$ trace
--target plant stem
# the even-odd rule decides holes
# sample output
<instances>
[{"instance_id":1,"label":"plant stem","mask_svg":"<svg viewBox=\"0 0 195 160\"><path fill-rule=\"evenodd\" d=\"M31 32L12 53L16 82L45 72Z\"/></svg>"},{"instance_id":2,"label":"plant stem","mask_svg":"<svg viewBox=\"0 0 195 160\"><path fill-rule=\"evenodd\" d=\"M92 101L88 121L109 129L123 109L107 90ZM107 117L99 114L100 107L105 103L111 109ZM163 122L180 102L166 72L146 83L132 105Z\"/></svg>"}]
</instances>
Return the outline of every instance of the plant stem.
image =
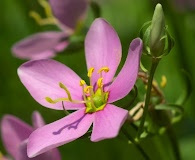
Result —
<instances>
[{"instance_id":1,"label":"plant stem","mask_svg":"<svg viewBox=\"0 0 195 160\"><path fill-rule=\"evenodd\" d=\"M130 142L131 141L140 152L144 158L146 160L150 160L149 156L148 156L141 146L135 141L133 137L132 138L123 126L122 129L121 129L123 133L127 138Z\"/></svg>"},{"instance_id":2,"label":"plant stem","mask_svg":"<svg viewBox=\"0 0 195 160\"><path fill-rule=\"evenodd\" d=\"M148 111L150 100L151 92L152 88L152 84L155 71L159 61L160 60L156 58L152 58L152 64L151 66L150 73L147 86L147 91L146 96L144 109L142 118L141 119L140 125L138 130L137 137L138 141L140 138L140 136L143 131L144 127L144 125Z\"/></svg>"},{"instance_id":3,"label":"plant stem","mask_svg":"<svg viewBox=\"0 0 195 160\"><path fill-rule=\"evenodd\" d=\"M172 145L174 156L175 154L175 159L177 160L181 160L180 150L179 147L178 142L173 130L172 126L169 126L167 129L168 136Z\"/></svg>"}]
</instances>

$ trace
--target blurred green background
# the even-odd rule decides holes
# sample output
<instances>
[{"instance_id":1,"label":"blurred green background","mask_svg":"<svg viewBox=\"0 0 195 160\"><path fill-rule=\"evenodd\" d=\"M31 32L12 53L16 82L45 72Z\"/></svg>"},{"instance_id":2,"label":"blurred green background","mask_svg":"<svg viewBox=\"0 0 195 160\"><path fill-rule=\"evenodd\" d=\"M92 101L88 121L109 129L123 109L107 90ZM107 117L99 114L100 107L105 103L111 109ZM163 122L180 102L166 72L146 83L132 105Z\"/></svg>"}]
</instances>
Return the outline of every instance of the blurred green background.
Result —
<instances>
[{"instance_id":1,"label":"blurred green background","mask_svg":"<svg viewBox=\"0 0 195 160\"><path fill-rule=\"evenodd\" d=\"M195 156L194 147L195 149L195 93L193 89L195 85L194 81L195 77L195 14L194 2L182 4L182 0L169 0L165 1L161 0L164 10L166 19L166 23L170 32L175 39L175 46L171 53L162 59L154 76L159 82L162 75L166 75L168 81L166 87L163 91L168 102L174 103L185 90L187 85L181 69L185 69L190 75L192 93L184 106L185 111L183 120L175 125L175 130L178 138L183 160L194 160ZM29 17L29 10L35 10L43 14L42 8L39 5L36 0L0 0L0 89L0 119L5 114L12 114L31 124L31 115L32 111L37 110L42 114L47 123L54 121L63 117L65 112L57 111L42 107L31 97L20 81L17 75L17 68L26 61L15 58L11 52L11 48L14 43L23 38L34 33L53 29L57 29L52 26L39 26L33 19ZM155 4L158 2L154 0L123 0L119 1L115 0L100 0L99 3L102 11L102 15L115 29L120 37L123 48L123 63L131 40L139 35L139 31L142 25L147 21L151 20ZM138 160L142 160L143 158L133 145L128 144L124 138L119 138L112 140L106 140L95 144L88 139L83 139L72 142L63 146L59 147L64 160L94 159L111 160L125 160L129 159ZM173 156L168 146L167 136L149 138L145 140L142 145L153 159L161 159L172 160ZM65 51L54 58L62 62L71 68L82 77L86 75L86 67L84 55L84 50L80 50L78 54ZM86 26L89 27L92 22L93 16L91 9L89 8L88 17L86 21ZM167 149L163 150L158 150L160 144ZM5 152L0 141L0 151Z\"/></svg>"}]
</instances>

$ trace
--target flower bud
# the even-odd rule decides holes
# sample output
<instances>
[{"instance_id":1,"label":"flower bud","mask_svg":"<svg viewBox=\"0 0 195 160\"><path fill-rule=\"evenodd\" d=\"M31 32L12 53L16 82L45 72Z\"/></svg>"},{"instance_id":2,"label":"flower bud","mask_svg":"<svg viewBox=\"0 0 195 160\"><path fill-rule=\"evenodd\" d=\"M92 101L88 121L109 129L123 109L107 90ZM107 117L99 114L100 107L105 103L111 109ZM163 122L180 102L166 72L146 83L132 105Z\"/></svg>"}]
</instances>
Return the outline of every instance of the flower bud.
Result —
<instances>
[{"instance_id":1,"label":"flower bud","mask_svg":"<svg viewBox=\"0 0 195 160\"><path fill-rule=\"evenodd\" d=\"M165 38L162 37L165 35L165 20L163 11L162 6L161 4L157 4L155 8L154 14L152 20L151 26L150 39L149 45L151 54L155 56L157 56L162 55L165 47Z\"/></svg>"},{"instance_id":2,"label":"flower bud","mask_svg":"<svg viewBox=\"0 0 195 160\"><path fill-rule=\"evenodd\" d=\"M155 8L155 9L152 20L151 22L146 22L142 27L140 33L140 37L143 39L144 45L143 51L148 55L157 58L161 58L169 53L174 45L174 41L167 30L167 28L165 25L165 19L162 6L161 4L157 4Z\"/></svg>"}]
</instances>

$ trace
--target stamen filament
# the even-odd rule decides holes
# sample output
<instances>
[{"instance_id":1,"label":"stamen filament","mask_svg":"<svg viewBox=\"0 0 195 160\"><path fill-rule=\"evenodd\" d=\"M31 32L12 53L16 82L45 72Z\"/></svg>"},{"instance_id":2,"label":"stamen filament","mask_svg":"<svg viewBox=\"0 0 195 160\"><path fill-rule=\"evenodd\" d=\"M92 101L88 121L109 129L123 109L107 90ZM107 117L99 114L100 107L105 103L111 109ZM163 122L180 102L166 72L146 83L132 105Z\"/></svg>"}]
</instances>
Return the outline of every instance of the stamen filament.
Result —
<instances>
[{"instance_id":1,"label":"stamen filament","mask_svg":"<svg viewBox=\"0 0 195 160\"><path fill-rule=\"evenodd\" d=\"M86 98L84 85L87 83L83 80L80 80L80 86L82 87L83 97L84 101L88 100Z\"/></svg>"},{"instance_id":2,"label":"stamen filament","mask_svg":"<svg viewBox=\"0 0 195 160\"><path fill-rule=\"evenodd\" d=\"M90 87L89 89L90 97L90 101L92 106L95 111L96 109L93 98L94 92L93 91L93 87Z\"/></svg>"},{"instance_id":3,"label":"stamen filament","mask_svg":"<svg viewBox=\"0 0 195 160\"><path fill-rule=\"evenodd\" d=\"M45 97L45 100L50 103L55 104L58 102L63 101L65 101L75 103L83 103L92 102L89 100L85 101L73 100L71 101L67 98L58 98L54 100L53 100L49 97Z\"/></svg>"},{"instance_id":4,"label":"stamen filament","mask_svg":"<svg viewBox=\"0 0 195 160\"><path fill-rule=\"evenodd\" d=\"M97 82L97 85L99 89L100 87L102 101L104 102L104 98L103 85L103 79L104 78L100 77Z\"/></svg>"}]
</instances>

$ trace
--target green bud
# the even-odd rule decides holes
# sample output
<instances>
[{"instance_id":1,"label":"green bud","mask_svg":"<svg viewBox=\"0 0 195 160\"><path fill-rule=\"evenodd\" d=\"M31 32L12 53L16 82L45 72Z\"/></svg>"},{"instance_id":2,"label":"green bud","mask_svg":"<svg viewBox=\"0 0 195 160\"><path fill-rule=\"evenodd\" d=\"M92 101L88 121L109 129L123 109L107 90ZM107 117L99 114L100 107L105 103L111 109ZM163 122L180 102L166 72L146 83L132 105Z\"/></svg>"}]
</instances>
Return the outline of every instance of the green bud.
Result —
<instances>
[{"instance_id":1,"label":"green bud","mask_svg":"<svg viewBox=\"0 0 195 160\"><path fill-rule=\"evenodd\" d=\"M161 58L166 55L170 52L174 45L174 40L169 33L166 26L165 25L165 19L163 11L162 6L161 4L157 4L155 8L154 14L152 20L152 21L144 23L140 31L140 36L142 39L144 43L143 50L143 52L149 56L157 58Z\"/></svg>"},{"instance_id":2,"label":"green bud","mask_svg":"<svg viewBox=\"0 0 195 160\"><path fill-rule=\"evenodd\" d=\"M157 57L163 54L164 53L165 43L165 38L163 38L165 35L165 19L162 6L161 4L157 4L155 8L155 9L151 24L150 41L149 45L151 54L156 57Z\"/></svg>"}]
</instances>

